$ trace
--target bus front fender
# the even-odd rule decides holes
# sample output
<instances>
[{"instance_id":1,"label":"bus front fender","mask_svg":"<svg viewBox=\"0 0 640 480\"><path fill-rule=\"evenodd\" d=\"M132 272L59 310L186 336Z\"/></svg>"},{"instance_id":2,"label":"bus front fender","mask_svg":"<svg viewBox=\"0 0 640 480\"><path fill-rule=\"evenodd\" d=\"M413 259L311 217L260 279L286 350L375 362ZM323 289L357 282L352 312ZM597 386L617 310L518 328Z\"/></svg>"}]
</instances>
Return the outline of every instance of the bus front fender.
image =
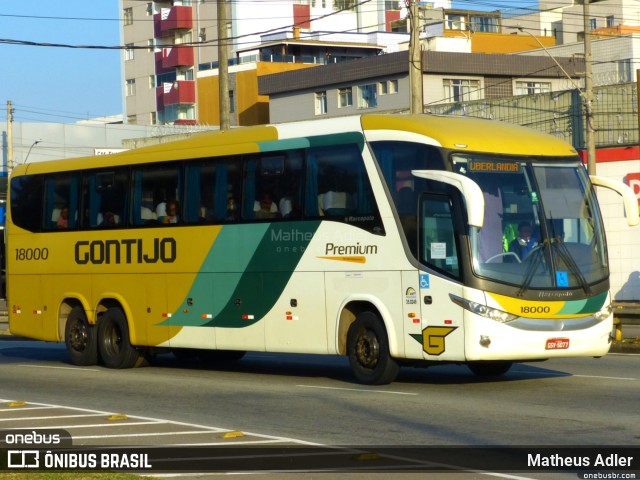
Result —
<instances>
[{"instance_id":1,"label":"bus front fender","mask_svg":"<svg viewBox=\"0 0 640 480\"><path fill-rule=\"evenodd\" d=\"M394 323L392 314L381 300L374 296L366 294L353 294L343 299L337 311L335 330L335 350L338 354L345 355L347 351L346 347L349 328L359 313L366 311L372 311L377 314L384 326L388 337L390 355L395 358L400 358L404 356L404 352L398 340L398 336L397 329Z\"/></svg>"}]
</instances>

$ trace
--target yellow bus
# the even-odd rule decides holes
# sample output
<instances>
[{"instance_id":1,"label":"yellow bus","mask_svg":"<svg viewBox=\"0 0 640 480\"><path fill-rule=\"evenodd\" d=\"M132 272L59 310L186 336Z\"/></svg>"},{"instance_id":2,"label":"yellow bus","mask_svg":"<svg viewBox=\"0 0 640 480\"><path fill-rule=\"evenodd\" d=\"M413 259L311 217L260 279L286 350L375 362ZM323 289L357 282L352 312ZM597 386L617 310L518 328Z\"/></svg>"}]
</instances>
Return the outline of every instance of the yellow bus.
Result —
<instances>
[{"instance_id":1,"label":"yellow bus","mask_svg":"<svg viewBox=\"0 0 640 480\"><path fill-rule=\"evenodd\" d=\"M531 130L487 120L423 115L387 115L372 114L195 134L189 139L104 156L37 163L16 167L11 175L7 221L8 302L10 329L13 334L46 341L65 342L72 364L130 368L156 353L171 350L178 356L198 354L202 359L239 360L246 351L347 355L356 381L380 385L395 380L401 365L423 366L463 362L477 375L501 375L515 362L554 358L605 355L610 347L612 326L605 231L592 184L606 186L623 195L630 226L639 223L634 197L628 186L588 175L575 150L563 141Z\"/></svg>"}]
</instances>

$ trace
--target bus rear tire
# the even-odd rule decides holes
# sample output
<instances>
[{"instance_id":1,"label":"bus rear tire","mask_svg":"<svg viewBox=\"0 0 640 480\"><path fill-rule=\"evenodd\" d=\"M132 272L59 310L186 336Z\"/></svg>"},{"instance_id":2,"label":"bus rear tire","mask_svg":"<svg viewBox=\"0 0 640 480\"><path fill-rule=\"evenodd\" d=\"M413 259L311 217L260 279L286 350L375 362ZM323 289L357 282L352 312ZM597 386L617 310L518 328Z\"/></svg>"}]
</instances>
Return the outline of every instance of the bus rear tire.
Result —
<instances>
[{"instance_id":1,"label":"bus rear tire","mask_svg":"<svg viewBox=\"0 0 640 480\"><path fill-rule=\"evenodd\" d=\"M476 375L480 377L496 377L505 374L512 366L514 362L504 361L477 361L467 363L468 368Z\"/></svg>"},{"instance_id":2,"label":"bus rear tire","mask_svg":"<svg viewBox=\"0 0 640 480\"><path fill-rule=\"evenodd\" d=\"M109 368L118 369L124 369L139 366L144 360L139 351L132 346L130 342L128 325L124 314L120 308L114 307L110 307L103 315L98 324L98 343L100 356L105 366Z\"/></svg>"},{"instance_id":3,"label":"bus rear tire","mask_svg":"<svg viewBox=\"0 0 640 480\"><path fill-rule=\"evenodd\" d=\"M359 314L349 329L347 340L347 351L351 368L356 380L361 383L371 385L381 385L393 382L398 375L400 367L397 361L390 356L388 337L385 329L379 317L373 312L367 311Z\"/></svg>"},{"instance_id":4,"label":"bus rear tire","mask_svg":"<svg viewBox=\"0 0 640 480\"><path fill-rule=\"evenodd\" d=\"M68 354L72 364L79 366L85 366L96 365L98 361L97 329L89 324L84 309L80 306L75 306L70 312L67 318L65 329L65 343Z\"/></svg>"}]
</instances>

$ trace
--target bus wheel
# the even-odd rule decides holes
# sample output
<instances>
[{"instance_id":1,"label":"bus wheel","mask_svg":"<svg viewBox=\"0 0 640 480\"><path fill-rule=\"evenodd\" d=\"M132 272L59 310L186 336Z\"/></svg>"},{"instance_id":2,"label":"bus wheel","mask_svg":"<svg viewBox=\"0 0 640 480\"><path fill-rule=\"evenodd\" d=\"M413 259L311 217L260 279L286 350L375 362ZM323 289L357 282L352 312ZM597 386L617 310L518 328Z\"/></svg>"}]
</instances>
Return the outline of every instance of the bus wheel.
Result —
<instances>
[{"instance_id":1,"label":"bus wheel","mask_svg":"<svg viewBox=\"0 0 640 480\"><path fill-rule=\"evenodd\" d=\"M98 364L97 329L89 324L84 309L80 306L76 306L70 312L68 316L65 328L65 343L72 364L80 366L86 366Z\"/></svg>"},{"instance_id":2,"label":"bus wheel","mask_svg":"<svg viewBox=\"0 0 640 480\"><path fill-rule=\"evenodd\" d=\"M385 328L377 315L368 311L359 314L349 330L347 340L347 351L352 371L358 382L365 384L376 385L388 384L395 380L399 371L399 364L390 356L388 340Z\"/></svg>"},{"instance_id":3,"label":"bus wheel","mask_svg":"<svg viewBox=\"0 0 640 480\"><path fill-rule=\"evenodd\" d=\"M130 344L128 325L124 314L121 309L112 307L105 312L98 324L98 343L100 356L105 366L109 368L122 369L135 367L142 363L143 359L139 352Z\"/></svg>"},{"instance_id":4,"label":"bus wheel","mask_svg":"<svg viewBox=\"0 0 640 480\"><path fill-rule=\"evenodd\" d=\"M504 361L477 361L467 363L468 368L476 375L482 377L500 376L506 373L510 369L514 362Z\"/></svg>"}]
</instances>

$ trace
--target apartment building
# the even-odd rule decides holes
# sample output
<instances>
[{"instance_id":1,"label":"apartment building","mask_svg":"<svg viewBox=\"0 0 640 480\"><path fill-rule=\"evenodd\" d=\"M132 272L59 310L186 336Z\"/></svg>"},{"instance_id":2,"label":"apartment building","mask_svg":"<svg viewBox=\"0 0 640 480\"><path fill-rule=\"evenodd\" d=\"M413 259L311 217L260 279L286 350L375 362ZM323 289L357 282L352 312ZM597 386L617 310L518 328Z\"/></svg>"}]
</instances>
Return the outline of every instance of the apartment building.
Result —
<instances>
[{"instance_id":1,"label":"apartment building","mask_svg":"<svg viewBox=\"0 0 640 480\"><path fill-rule=\"evenodd\" d=\"M213 70L217 69L218 51L218 36L217 3L209 0L161 0L157 1L119 0L123 18L121 37L124 48L122 57L126 123L193 125L212 121L210 100L217 98L216 81L211 81ZM283 0L276 2L255 2L247 0L237 0L226 4L226 28L231 66L254 62L252 47L261 44L265 35L281 30L297 31L303 34L310 31L367 33L389 30L392 21L400 19L405 13L402 3L397 0L373 0L369 2L357 2L353 0ZM238 104L238 91L231 88L232 123L243 124L237 120L243 106ZM310 65L299 59L294 67L283 62L282 69L299 68ZM451 1L432 2L434 7L449 6ZM327 45L320 45L315 50L322 50L322 57L326 59ZM268 72L278 71L274 61ZM205 121L201 121L201 110L207 114ZM254 122L260 115L250 115ZM199 81L200 77L210 80Z\"/></svg>"},{"instance_id":2,"label":"apartment building","mask_svg":"<svg viewBox=\"0 0 640 480\"><path fill-rule=\"evenodd\" d=\"M316 68L270 75L259 78L259 94L269 96L270 121L276 123L323 117L342 116L361 112L406 111L409 105L409 61L408 52L404 51L344 63L327 65ZM423 87L423 104L427 110L430 104L449 103L519 95L530 95L573 88L572 83L550 58L517 56L513 55L426 51L422 53ZM556 58L572 79L577 79L585 67L581 58Z\"/></svg>"},{"instance_id":3,"label":"apartment building","mask_svg":"<svg viewBox=\"0 0 640 480\"><path fill-rule=\"evenodd\" d=\"M585 29L584 22L584 8L582 0L545 0L539 2L538 9L522 10L511 16L503 16L502 21L503 28L520 26L535 35L555 37L557 45L574 43L583 41ZM589 8L588 30L592 31L603 28L621 26L640 26L640 10L637 0L590 0Z\"/></svg>"}]
</instances>

